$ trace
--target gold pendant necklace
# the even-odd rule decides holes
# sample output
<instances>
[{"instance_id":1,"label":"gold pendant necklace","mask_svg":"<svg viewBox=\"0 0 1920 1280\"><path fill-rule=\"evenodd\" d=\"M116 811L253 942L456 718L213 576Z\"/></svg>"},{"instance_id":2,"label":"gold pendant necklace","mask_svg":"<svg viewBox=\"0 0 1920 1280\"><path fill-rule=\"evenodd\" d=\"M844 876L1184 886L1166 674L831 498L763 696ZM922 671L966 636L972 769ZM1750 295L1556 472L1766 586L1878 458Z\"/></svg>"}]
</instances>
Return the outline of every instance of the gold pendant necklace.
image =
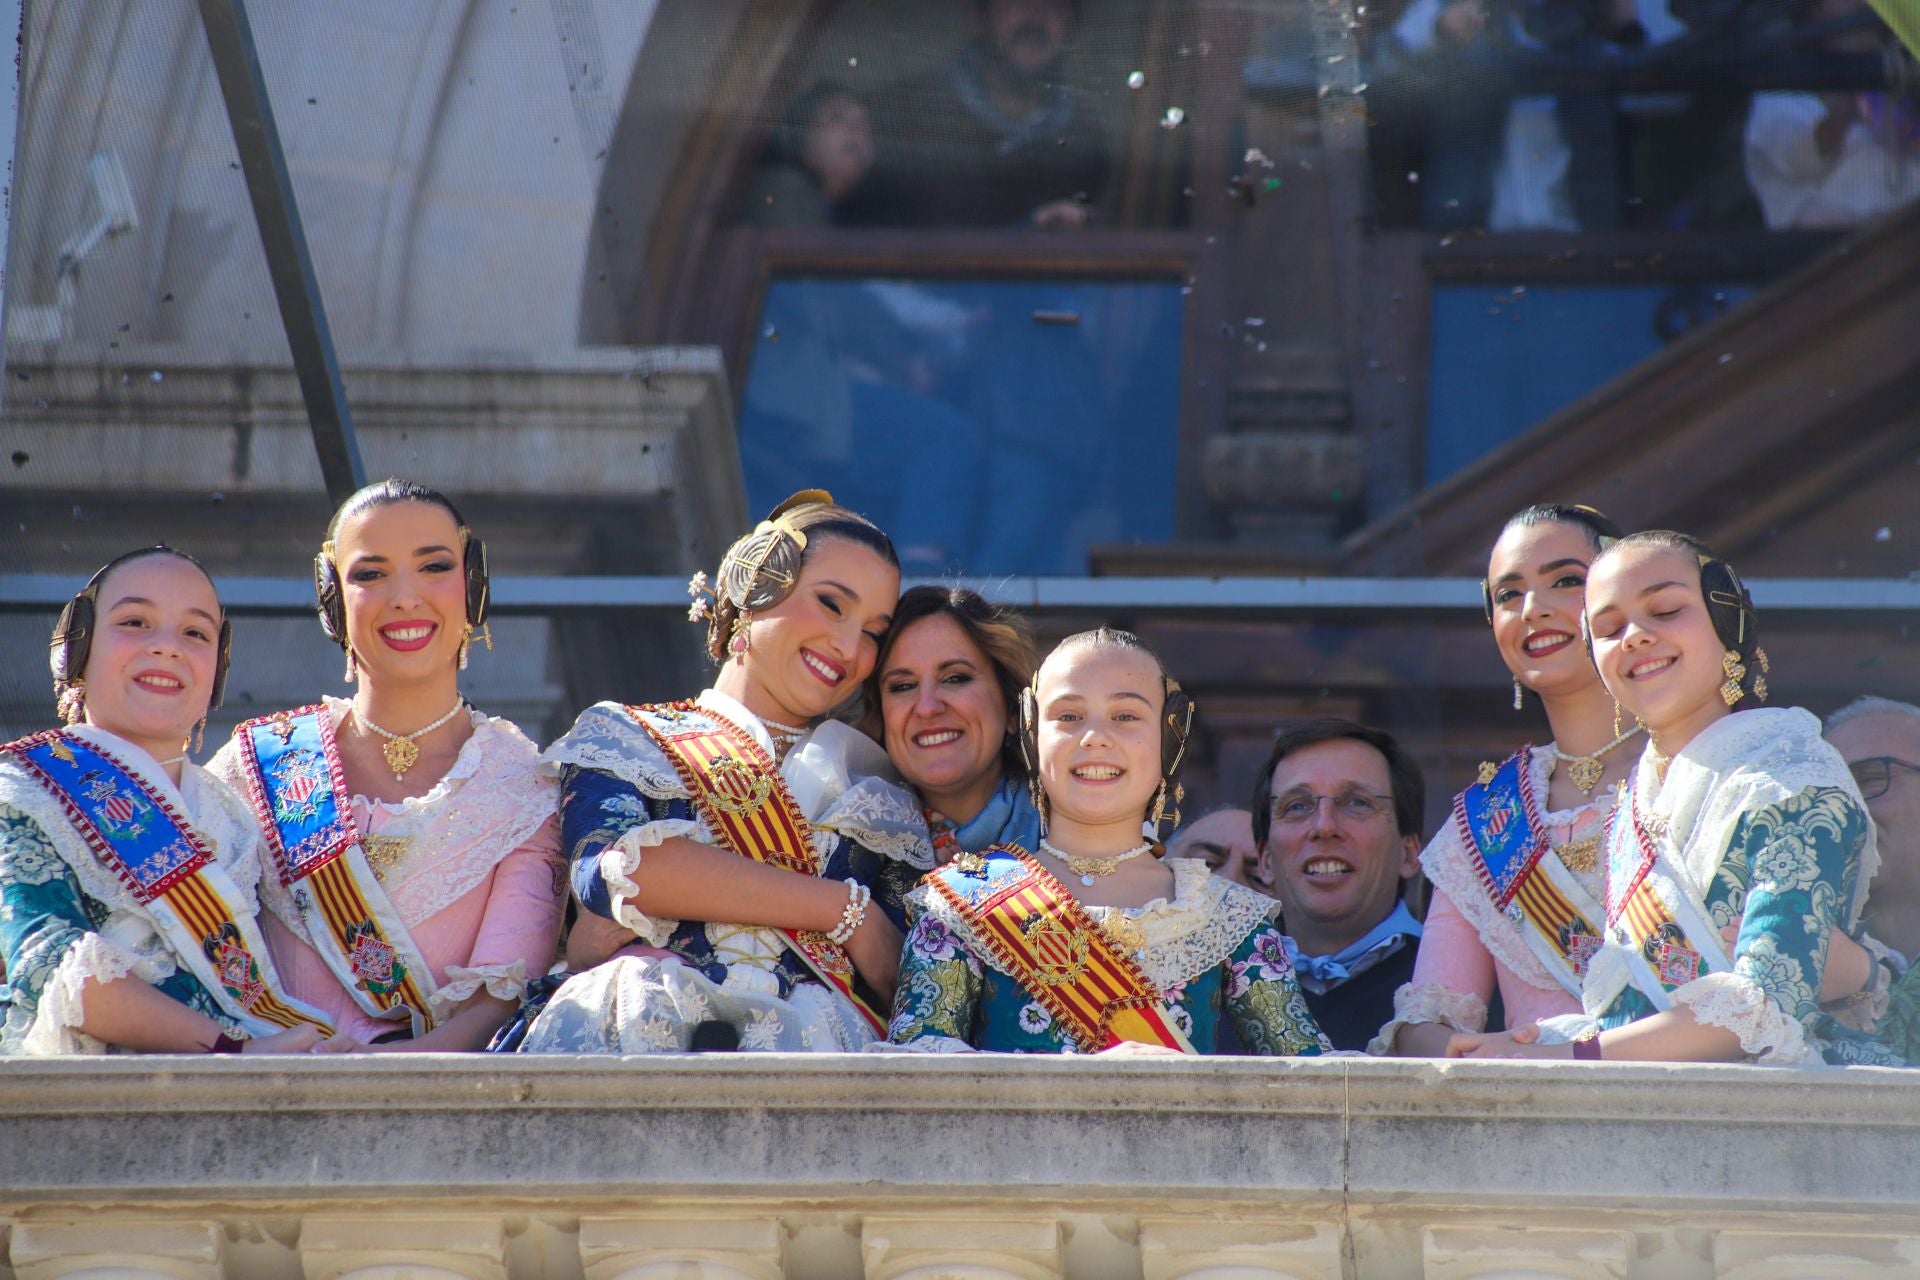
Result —
<instances>
[{"instance_id":1,"label":"gold pendant necklace","mask_svg":"<svg viewBox=\"0 0 1920 1280\"><path fill-rule=\"evenodd\" d=\"M407 734L397 734L378 725L356 708L354 712L362 725L384 739L381 745L382 755L396 782L403 782L403 774L417 763L420 753L417 740L446 724L464 708L464 699L457 698L455 704L448 712L424 727Z\"/></svg>"},{"instance_id":2,"label":"gold pendant necklace","mask_svg":"<svg viewBox=\"0 0 1920 1280\"><path fill-rule=\"evenodd\" d=\"M1041 851L1065 863L1071 872L1078 877L1084 886L1091 887L1095 882L1095 878L1113 875L1120 864L1149 852L1154 846L1150 841L1122 853L1105 857L1083 857L1066 853L1053 846L1043 837L1038 843Z\"/></svg>"},{"instance_id":3,"label":"gold pendant necklace","mask_svg":"<svg viewBox=\"0 0 1920 1280\"><path fill-rule=\"evenodd\" d=\"M1636 724L1591 754L1575 756L1565 752L1555 743L1552 748L1555 759L1568 765L1568 778L1583 795L1591 795L1604 773L1603 757L1641 731L1643 726Z\"/></svg>"}]
</instances>

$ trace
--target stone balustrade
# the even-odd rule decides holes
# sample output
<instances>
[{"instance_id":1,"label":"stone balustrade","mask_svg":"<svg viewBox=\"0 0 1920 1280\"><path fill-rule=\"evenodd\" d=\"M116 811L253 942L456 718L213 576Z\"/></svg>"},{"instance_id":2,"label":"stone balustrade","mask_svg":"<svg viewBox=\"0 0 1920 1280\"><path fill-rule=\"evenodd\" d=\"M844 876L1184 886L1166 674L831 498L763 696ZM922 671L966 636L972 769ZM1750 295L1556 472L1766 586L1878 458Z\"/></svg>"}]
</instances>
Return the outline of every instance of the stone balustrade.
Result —
<instances>
[{"instance_id":1,"label":"stone balustrade","mask_svg":"<svg viewBox=\"0 0 1920 1280\"><path fill-rule=\"evenodd\" d=\"M287 1277L320 1280L514 1276L646 1280L867 1276L874 1279L1116 1277L1158 1280L1585 1277L1642 1280L1920 1275L1920 1075L1885 1070L1497 1063L740 1055L643 1059L431 1057L411 1058L13 1060L0 1065L0 1217L9 1276Z\"/></svg>"}]
</instances>

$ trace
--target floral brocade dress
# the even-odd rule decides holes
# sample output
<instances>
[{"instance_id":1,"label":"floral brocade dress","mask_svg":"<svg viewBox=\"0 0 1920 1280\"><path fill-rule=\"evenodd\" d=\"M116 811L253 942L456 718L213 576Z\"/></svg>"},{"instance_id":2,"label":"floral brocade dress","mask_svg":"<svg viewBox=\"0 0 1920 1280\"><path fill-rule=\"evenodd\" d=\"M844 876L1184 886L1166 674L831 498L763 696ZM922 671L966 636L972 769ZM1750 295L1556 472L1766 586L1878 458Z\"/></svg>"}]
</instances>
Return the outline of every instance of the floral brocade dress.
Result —
<instances>
[{"instance_id":1,"label":"floral brocade dress","mask_svg":"<svg viewBox=\"0 0 1920 1280\"><path fill-rule=\"evenodd\" d=\"M1749 1060L1772 1064L1821 1063L1907 1064L1881 1041L1844 1026L1817 1004L1831 934L1853 928L1878 860L1872 822L1844 762L1821 737L1819 721L1800 708L1740 711L1713 723L1673 757L1662 777L1649 753L1640 759L1603 844L1608 876L1607 940L1586 971L1582 1014L1545 1020L1542 1040L1571 1040L1591 1029L1620 1027L1669 1007L1686 1008L1698 1022L1732 1031ZM1737 924L1736 941L1728 948L1719 931Z\"/></svg>"},{"instance_id":2,"label":"floral brocade dress","mask_svg":"<svg viewBox=\"0 0 1920 1280\"><path fill-rule=\"evenodd\" d=\"M85 985L132 977L216 1021L227 1034L247 1034L175 949L150 908L95 855L56 799L10 762L0 762L0 946L8 982L0 1033L0 1055L95 1054L120 1051L83 1032ZM67 732L112 752L181 816L205 842L239 894L238 908L257 915L254 889L260 874L260 841L242 800L219 780L194 764L185 765L177 788L146 752L107 731L78 725Z\"/></svg>"},{"instance_id":3,"label":"floral brocade dress","mask_svg":"<svg viewBox=\"0 0 1920 1280\"><path fill-rule=\"evenodd\" d=\"M1136 926L1140 945L1133 957L1160 993L1170 1020L1202 1054L1217 1053L1229 1024L1247 1053L1272 1056L1324 1054L1333 1050L1308 1010L1281 937L1270 921L1278 905L1262 895L1213 875L1202 860L1173 859L1165 863L1174 875L1174 894L1136 908L1088 906L1085 911L1105 929L1116 916ZM924 884L908 898L909 927L889 1033L892 1044L928 1052L985 1051L1037 1053L1085 1052L1100 1047L1080 1045L1060 1022L1014 978L947 901ZM988 856L988 869L1011 856L997 851ZM952 865L934 874L949 877L967 874Z\"/></svg>"},{"instance_id":4,"label":"floral brocade dress","mask_svg":"<svg viewBox=\"0 0 1920 1280\"><path fill-rule=\"evenodd\" d=\"M659 746L620 703L602 703L588 709L543 758L561 778L563 842L571 857L573 889L582 909L615 920L633 932L637 946L563 982L541 1008L522 1011L530 1023L519 1043L500 1042L523 1052L645 1053L686 1051L699 1024L719 1021L733 1027L744 1051L856 1051L875 1039L876 1031L855 1005L814 973L777 930L753 925L648 916L634 902L647 873L648 850L679 837L722 848L722 840L695 808L688 785ZM905 893L934 862L922 813L876 744L845 725L827 721L794 744L779 763L779 773L808 825L821 877L864 883L872 892L872 907L903 924ZM758 718L731 697L709 689L695 703L701 713L726 720L752 737L769 758L777 758L772 737ZM874 997L856 986L871 1009Z\"/></svg>"}]
</instances>

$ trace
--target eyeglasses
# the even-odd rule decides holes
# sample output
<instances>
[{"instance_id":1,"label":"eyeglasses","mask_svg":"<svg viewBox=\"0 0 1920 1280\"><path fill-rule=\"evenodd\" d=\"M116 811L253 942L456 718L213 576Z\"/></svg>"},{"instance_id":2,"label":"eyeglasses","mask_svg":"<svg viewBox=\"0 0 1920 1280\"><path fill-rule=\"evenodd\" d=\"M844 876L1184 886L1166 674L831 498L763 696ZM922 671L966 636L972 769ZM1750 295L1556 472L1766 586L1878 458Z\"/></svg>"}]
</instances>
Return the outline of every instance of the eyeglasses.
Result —
<instances>
[{"instance_id":1,"label":"eyeglasses","mask_svg":"<svg viewBox=\"0 0 1920 1280\"><path fill-rule=\"evenodd\" d=\"M1890 756L1876 756L1849 762L1849 767L1861 789L1864 800L1878 798L1887 792L1891 784L1894 766L1913 772L1920 772L1920 764L1915 764Z\"/></svg>"},{"instance_id":2,"label":"eyeglasses","mask_svg":"<svg viewBox=\"0 0 1920 1280\"><path fill-rule=\"evenodd\" d=\"M1357 823L1363 823L1388 815L1393 796L1356 791L1346 791L1333 796L1310 793L1297 793L1280 798L1273 803L1271 815L1275 822L1290 826L1304 825L1316 819L1321 801L1331 802L1334 812L1343 819Z\"/></svg>"}]
</instances>

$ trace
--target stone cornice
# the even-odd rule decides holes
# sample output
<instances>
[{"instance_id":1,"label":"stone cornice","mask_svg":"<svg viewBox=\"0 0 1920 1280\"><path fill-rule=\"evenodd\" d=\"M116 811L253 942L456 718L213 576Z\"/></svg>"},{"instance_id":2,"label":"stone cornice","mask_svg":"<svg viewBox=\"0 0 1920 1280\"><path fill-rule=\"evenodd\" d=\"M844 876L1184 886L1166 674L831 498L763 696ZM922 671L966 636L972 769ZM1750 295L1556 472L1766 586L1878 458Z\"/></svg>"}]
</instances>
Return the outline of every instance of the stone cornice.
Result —
<instances>
[{"instance_id":1,"label":"stone cornice","mask_svg":"<svg viewBox=\"0 0 1920 1280\"><path fill-rule=\"evenodd\" d=\"M386 1060L111 1059L10 1062L0 1067L0 1205L208 1199L234 1203L399 1196L569 1201L644 1193L823 1199L947 1197L1178 1204L1279 1198L1302 1209L1339 1202L1406 1205L1661 1206L1663 1211L1907 1216L1920 1212L1920 1078L1903 1072L1609 1064L1587 1069L1524 1063L1117 1061L983 1057L751 1057L644 1060L439 1057Z\"/></svg>"}]
</instances>

